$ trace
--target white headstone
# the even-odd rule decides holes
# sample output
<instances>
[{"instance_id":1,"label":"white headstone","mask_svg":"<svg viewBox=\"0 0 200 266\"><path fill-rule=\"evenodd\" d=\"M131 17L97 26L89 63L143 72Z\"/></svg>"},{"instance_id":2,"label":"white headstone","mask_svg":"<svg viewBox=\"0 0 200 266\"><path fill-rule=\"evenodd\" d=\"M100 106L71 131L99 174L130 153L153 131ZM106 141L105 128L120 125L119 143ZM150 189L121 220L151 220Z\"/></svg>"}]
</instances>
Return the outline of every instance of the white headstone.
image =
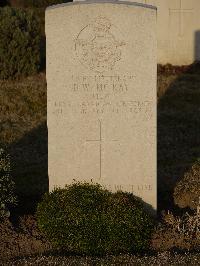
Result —
<instances>
[{"instance_id":1,"label":"white headstone","mask_svg":"<svg viewBox=\"0 0 200 266\"><path fill-rule=\"evenodd\" d=\"M72 4L57 5L46 10L47 62L48 108L48 119L49 179L50 189L72 183L73 180L99 183L113 191L122 190L134 193L156 209L157 184L156 175L156 64L156 9L150 6L132 3L94 2L79 2Z\"/></svg>"}]
</instances>

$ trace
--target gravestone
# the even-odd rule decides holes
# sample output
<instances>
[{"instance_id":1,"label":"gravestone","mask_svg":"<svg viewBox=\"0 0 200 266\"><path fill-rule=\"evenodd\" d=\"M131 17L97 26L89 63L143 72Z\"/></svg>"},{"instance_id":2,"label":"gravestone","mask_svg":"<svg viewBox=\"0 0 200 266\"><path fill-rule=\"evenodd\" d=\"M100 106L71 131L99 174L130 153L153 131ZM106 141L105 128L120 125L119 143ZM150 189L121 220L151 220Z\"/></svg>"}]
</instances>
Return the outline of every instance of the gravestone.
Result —
<instances>
[{"instance_id":1,"label":"gravestone","mask_svg":"<svg viewBox=\"0 0 200 266\"><path fill-rule=\"evenodd\" d=\"M72 180L99 183L111 191L121 190L131 192L142 199L156 210L156 171L156 45L156 8L147 5L124 2L77 2L54 6L47 9L46 14L47 60L48 110L48 148L49 182L50 190L57 186L62 187L73 182Z\"/></svg>"}]
</instances>

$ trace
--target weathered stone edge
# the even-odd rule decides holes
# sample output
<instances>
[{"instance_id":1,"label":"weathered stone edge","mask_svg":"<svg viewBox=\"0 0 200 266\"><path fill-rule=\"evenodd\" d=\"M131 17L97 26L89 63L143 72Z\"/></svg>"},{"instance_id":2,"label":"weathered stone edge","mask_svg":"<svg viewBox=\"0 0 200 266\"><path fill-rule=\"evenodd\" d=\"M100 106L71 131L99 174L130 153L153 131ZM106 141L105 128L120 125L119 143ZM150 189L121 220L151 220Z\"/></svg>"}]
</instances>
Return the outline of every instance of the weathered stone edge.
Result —
<instances>
[{"instance_id":1,"label":"weathered stone edge","mask_svg":"<svg viewBox=\"0 0 200 266\"><path fill-rule=\"evenodd\" d=\"M125 1L121 1L105 0L95 0L93 1L79 1L66 3L54 5L50 6L46 8L46 11L54 9L59 8L66 6L78 5L83 4L83 5L86 4L118 4L134 6L138 6L140 7L147 8L155 10L157 10L157 7L155 6L141 3Z\"/></svg>"}]
</instances>

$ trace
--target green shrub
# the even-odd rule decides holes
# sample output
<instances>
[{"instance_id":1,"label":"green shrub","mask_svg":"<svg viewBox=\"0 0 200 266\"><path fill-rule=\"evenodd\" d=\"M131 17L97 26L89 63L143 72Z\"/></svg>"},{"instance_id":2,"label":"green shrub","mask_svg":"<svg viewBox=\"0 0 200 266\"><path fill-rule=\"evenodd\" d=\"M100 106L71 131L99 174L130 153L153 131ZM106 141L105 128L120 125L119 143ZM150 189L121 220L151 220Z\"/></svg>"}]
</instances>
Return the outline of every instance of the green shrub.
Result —
<instances>
[{"instance_id":1,"label":"green shrub","mask_svg":"<svg viewBox=\"0 0 200 266\"><path fill-rule=\"evenodd\" d=\"M39 70L40 64L40 38L41 32L39 21L35 15L33 11L28 10L24 10L7 7L3 8L0 8L0 73L0 79L15 78L21 76L27 75L31 75L35 73Z\"/></svg>"},{"instance_id":2,"label":"green shrub","mask_svg":"<svg viewBox=\"0 0 200 266\"><path fill-rule=\"evenodd\" d=\"M9 0L9 2L11 6L26 7L31 7L42 8L46 8L47 6L59 4L63 3L72 2L68 0Z\"/></svg>"},{"instance_id":3,"label":"green shrub","mask_svg":"<svg viewBox=\"0 0 200 266\"><path fill-rule=\"evenodd\" d=\"M28 0L29 3L33 3L32 5L35 7L45 7L58 4L70 2L69 0Z\"/></svg>"},{"instance_id":4,"label":"green shrub","mask_svg":"<svg viewBox=\"0 0 200 266\"><path fill-rule=\"evenodd\" d=\"M74 252L80 254L93 255L114 254L127 252L140 251L148 248L149 240L153 226L152 219L145 212L141 204L132 194L120 192L112 193L101 188L99 184L75 183L63 189L57 188L52 192L45 195L43 201L38 205L37 212L38 223L39 227L56 248L59 248L69 252Z\"/></svg>"},{"instance_id":5,"label":"green shrub","mask_svg":"<svg viewBox=\"0 0 200 266\"><path fill-rule=\"evenodd\" d=\"M0 149L0 217L1 219L9 216L10 215L9 208L14 205L16 204L16 197L14 193L14 183L11 178L10 176L11 168L10 163L10 159L9 155L6 154L3 149Z\"/></svg>"}]
</instances>

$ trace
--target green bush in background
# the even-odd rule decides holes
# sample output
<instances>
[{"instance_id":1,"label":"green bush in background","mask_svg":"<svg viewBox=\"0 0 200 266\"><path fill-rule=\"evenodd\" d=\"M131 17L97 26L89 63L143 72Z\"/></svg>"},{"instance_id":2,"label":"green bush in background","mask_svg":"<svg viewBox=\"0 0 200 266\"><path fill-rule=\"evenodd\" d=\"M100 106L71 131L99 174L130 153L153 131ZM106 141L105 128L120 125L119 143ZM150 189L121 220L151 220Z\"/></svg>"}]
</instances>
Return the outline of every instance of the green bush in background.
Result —
<instances>
[{"instance_id":1,"label":"green bush in background","mask_svg":"<svg viewBox=\"0 0 200 266\"><path fill-rule=\"evenodd\" d=\"M43 201L38 205L37 212L38 223L39 227L56 248L59 248L69 252L74 252L80 254L93 255L114 254L128 252L141 251L148 248L149 240L153 227L153 222L149 215L146 214L140 202L131 194L122 192L112 193L101 188L100 185L92 185L85 183L76 183L63 189L59 188L50 193L45 195Z\"/></svg>"},{"instance_id":2,"label":"green bush in background","mask_svg":"<svg viewBox=\"0 0 200 266\"><path fill-rule=\"evenodd\" d=\"M14 206L16 203L16 197L14 192L14 188L15 186L13 181L12 180L10 175L11 171L11 167L10 158L8 154L6 154L4 150L0 148L0 219L5 218L10 216L9 208L12 206Z\"/></svg>"},{"instance_id":3,"label":"green bush in background","mask_svg":"<svg viewBox=\"0 0 200 266\"><path fill-rule=\"evenodd\" d=\"M48 6L58 4L70 2L69 0L8 0L8 2L11 6L20 7L27 7L42 8L46 8Z\"/></svg>"},{"instance_id":4,"label":"green bush in background","mask_svg":"<svg viewBox=\"0 0 200 266\"><path fill-rule=\"evenodd\" d=\"M40 47L41 33L41 29L40 24L38 19L35 15L33 11L29 10L24 10L7 7L3 7L5 8L0 8L0 69L0 79L16 78L22 76L35 74L39 70L41 62Z\"/></svg>"}]
</instances>

